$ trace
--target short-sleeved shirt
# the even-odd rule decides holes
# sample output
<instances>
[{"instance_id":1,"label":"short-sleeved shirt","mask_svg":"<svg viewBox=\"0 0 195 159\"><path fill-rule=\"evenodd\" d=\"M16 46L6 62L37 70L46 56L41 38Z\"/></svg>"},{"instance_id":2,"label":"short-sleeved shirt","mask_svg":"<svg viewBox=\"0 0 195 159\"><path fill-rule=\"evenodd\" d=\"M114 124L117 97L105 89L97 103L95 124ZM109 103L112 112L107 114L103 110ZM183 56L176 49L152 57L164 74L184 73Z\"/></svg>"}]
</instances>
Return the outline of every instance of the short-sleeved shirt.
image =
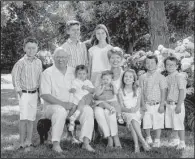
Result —
<instances>
[{"instance_id":1,"label":"short-sleeved shirt","mask_svg":"<svg viewBox=\"0 0 195 159\"><path fill-rule=\"evenodd\" d=\"M86 46L83 42L79 41L78 40L77 44L73 43L69 38L61 47L65 49L67 52L68 53L71 55L67 66L75 68L78 65L86 65L86 66L88 65L88 61L87 52Z\"/></svg>"},{"instance_id":2,"label":"short-sleeved shirt","mask_svg":"<svg viewBox=\"0 0 195 159\"><path fill-rule=\"evenodd\" d=\"M165 89L167 86L166 80L164 76L157 71L156 70L153 74L149 74L148 72L144 74L140 77L140 85L143 91L144 99L145 102L160 102L161 100L161 89Z\"/></svg>"},{"instance_id":3,"label":"short-sleeved shirt","mask_svg":"<svg viewBox=\"0 0 195 159\"><path fill-rule=\"evenodd\" d=\"M112 47L112 46L108 44L106 47L102 48L101 48L96 45L90 48L89 51L89 56L93 57L92 58L92 72L101 72L106 70L110 70L111 68L108 57L107 52L108 54L108 52Z\"/></svg>"},{"instance_id":4,"label":"short-sleeved shirt","mask_svg":"<svg viewBox=\"0 0 195 159\"><path fill-rule=\"evenodd\" d=\"M184 100L186 96L186 88L187 82L184 76L177 71L175 72L174 73L169 75L166 77L168 88L167 100L170 101L177 102L178 100L179 94L179 90L182 89L184 90Z\"/></svg>"},{"instance_id":5,"label":"short-sleeved shirt","mask_svg":"<svg viewBox=\"0 0 195 159\"><path fill-rule=\"evenodd\" d=\"M69 102L70 98L70 95L69 90L71 87L71 81L74 80L74 73L71 68L67 67L67 71L66 71L65 75L60 72L56 67L55 64L44 71L41 76L40 94L49 94L60 100L64 102ZM47 105L50 104L46 102L45 104Z\"/></svg>"},{"instance_id":6,"label":"short-sleeved shirt","mask_svg":"<svg viewBox=\"0 0 195 159\"><path fill-rule=\"evenodd\" d=\"M83 97L89 93L87 90L82 89L83 84L84 85L87 86L91 88L95 88L94 87L91 81L89 80L82 81L78 79L76 79L72 81L72 85L71 88L75 88L76 90L76 91L73 95L74 99L73 97L73 102L74 104L78 104L78 103Z\"/></svg>"}]
</instances>

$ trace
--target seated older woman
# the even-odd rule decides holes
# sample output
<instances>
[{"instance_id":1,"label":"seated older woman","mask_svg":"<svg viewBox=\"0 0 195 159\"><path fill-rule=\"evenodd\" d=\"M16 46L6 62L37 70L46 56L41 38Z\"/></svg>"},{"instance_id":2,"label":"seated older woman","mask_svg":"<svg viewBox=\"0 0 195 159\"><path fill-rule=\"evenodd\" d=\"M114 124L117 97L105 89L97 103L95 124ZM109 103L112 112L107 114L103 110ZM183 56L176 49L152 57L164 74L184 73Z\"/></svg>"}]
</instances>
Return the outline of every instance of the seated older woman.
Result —
<instances>
[{"instance_id":1,"label":"seated older woman","mask_svg":"<svg viewBox=\"0 0 195 159\"><path fill-rule=\"evenodd\" d=\"M62 150L60 146L60 141L63 131L66 118L70 109L72 109L72 104L69 103L70 95L69 91L71 84L71 82L74 78L74 73L73 73L71 68L67 67L67 65L69 58L69 54L62 48L57 48L54 52L54 65L45 70L42 74L41 79L40 91L41 97L45 101L44 110L44 116L52 121L52 134L53 150L57 151L58 152L62 152ZM92 108L89 106L85 106L79 117L79 119L81 126L81 130L79 140L83 143L82 148L86 149L86 150L94 152L95 151L89 144L90 140L91 140L94 127L94 116Z\"/></svg>"},{"instance_id":2,"label":"seated older woman","mask_svg":"<svg viewBox=\"0 0 195 159\"><path fill-rule=\"evenodd\" d=\"M110 110L101 108L103 107L101 107L96 106L94 110L95 114L95 117L100 128L103 131L104 137L108 139L108 143L107 147L111 147L112 148L113 146L121 148L121 144L118 135L118 126L116 117L116 113L110 114ZM123 58L123 53L122 49L118 48L119 47L115 47L109 51L108 52L108 57L111 67L111 69L113 73L113 83L117 89L119 91L121 79L123 72L121 65ZM106 97L108 100L113 97L107 96ZM95 97L99 100L102 100L99 95L99 97Z\"/></svg>"}]
</instances>

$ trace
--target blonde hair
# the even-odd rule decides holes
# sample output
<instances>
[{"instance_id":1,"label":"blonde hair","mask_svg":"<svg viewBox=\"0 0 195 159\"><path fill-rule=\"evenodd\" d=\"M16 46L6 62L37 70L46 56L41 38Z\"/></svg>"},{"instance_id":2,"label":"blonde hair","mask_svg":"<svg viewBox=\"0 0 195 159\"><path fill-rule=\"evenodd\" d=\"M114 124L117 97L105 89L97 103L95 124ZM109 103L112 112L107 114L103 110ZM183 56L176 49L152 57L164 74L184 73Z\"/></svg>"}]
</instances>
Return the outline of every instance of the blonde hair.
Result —
<instances>
[{"instance_id":1,"label":"blonde hair","mask_svg":"<svg viewBox=\"0 0 195 159\"><path fill-rule=\"evenodd\" d=\"M109 60L110 60L110 59L112 55L119 55L122 59L123 57L123 50L121 48L117 47L113 47L113 48L109 50L107 55Z\"/></svg>"}]
</instances>

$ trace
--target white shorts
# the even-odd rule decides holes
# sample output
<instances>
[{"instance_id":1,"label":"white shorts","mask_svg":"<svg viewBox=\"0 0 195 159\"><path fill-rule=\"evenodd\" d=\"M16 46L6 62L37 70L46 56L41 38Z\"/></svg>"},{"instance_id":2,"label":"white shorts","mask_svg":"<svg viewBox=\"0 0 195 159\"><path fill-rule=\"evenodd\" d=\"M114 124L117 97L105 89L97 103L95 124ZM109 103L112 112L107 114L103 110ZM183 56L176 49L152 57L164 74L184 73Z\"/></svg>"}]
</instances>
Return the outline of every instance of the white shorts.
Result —
<instances>
[{"instance_id":1,"label":"white shorts","mask_svg":"<svg viewBox=\"0 0 195 159\"><path fill-rule=\"evenodd\" d=\"M148 129L153 128L154 130L159 129L163 129L164 127L164 113L159 113L158 111L160 104L154 105L151 106L151 105L146 104L147 111L145 113L143 117L143 129Z\"/></svg>"},{"instance_id":2,"label":"white shorts","mask_svg":"<svg viewBox=\"0 0 195 159\"><path fill-rule=\"evenodd\" d=\"M36 117L37 109L38 93L37 92L32 94L30 93L23 93L21 97L21 99L19 96L19 100L20 116L20 120L26 120L35 121Z\"/></svg>"},{"instance_id":3,"label":"white shorts","mask_svg":"<svg viewBox=\"0 0 195 159\"><path fill-rule=\"evenodd\" d=\"M185 115L185 111L184 102L181 106L181 113L177 114L175 112L176 105L175 104L173 105L166 104L165 120L165 127L168 128L172 128L174 130L183 130L185 129L184 124Z\"/></svg>"}]
</instances>

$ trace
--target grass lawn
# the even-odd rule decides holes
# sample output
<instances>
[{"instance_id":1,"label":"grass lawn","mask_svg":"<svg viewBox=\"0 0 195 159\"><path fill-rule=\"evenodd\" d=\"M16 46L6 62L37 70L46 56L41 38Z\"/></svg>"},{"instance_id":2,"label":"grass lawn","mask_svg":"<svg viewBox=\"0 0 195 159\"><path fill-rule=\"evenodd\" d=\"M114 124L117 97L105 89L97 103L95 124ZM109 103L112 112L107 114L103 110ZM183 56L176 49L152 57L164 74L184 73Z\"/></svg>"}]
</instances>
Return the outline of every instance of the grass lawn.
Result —
<instances>
[{"instance_id":1,"label":"grass lawn","mask_svg":"<svg viewBox=\"0 0 195 159\"><path fill-rule=\"evenodd\" d=\"M37 119L34 123L33 143L37 146L31 149L31 151L27 152L23 150L16 150L19 145L19 127L18 129L19 121L19 112L18 101L17 99L11 83L11 79L10 75L1 75L1 158L64 158L62 157L69 158L194 158L194 133L186 131L186 149L182 151L178 151L174 148L167 147L169 137L172 131L168 130L162 130L161 140L162 142L162 147L153 149L149 152L144 152L142 148L140 154L136 154L132 151L134 151L133 141L131 135L125 127L119 126L119 135L123 149L121 150L106 150L106 140L104 139L97 143L92 143L92 145L96 151L95 153L91 153L81 149L79 145L74 145L69 142L65 140L61 142L62 149L64 150L62 154L57 153L52 150L50 144L39 146L39 138L38 134L36 130L36 125L37 121L40 117L40 106L37 114ZM153 137L153 131L152 134Z\"/></svg>"}]
</instances>

